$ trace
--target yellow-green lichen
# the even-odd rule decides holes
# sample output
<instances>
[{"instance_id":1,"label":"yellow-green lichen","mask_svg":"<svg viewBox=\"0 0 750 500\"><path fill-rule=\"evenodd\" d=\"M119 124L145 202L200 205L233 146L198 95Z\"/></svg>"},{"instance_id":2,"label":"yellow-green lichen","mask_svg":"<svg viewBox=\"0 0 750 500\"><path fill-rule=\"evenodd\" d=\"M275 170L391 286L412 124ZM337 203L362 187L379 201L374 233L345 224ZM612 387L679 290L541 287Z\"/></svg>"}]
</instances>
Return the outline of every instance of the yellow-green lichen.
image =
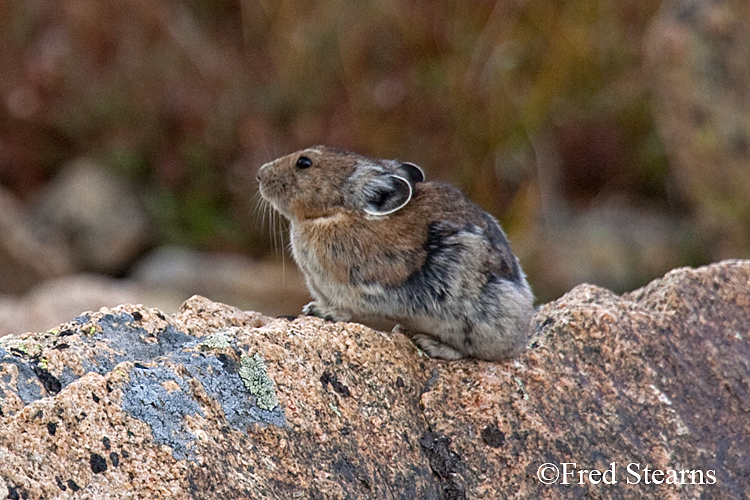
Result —
<instances>
[{"instance_id":1,"label":"yellow-green lichen","mask_svg":"<svg viewBox=\"0 0 750 500\"><path fill-rule=\"evenodd\" d=\"M525 389L525 387L523 381L519 378L514 376L513 378L518 388L522 395L524 400L528 400L529 396Z\"/></svg>"},{"instance_id":2,"label":"yellow-green lichen","mask_svg":"<svg viewBox=\"0 0 750 500\"><path fill-rule=\"evenodd\" d=\"M12 349L17 351L28 357L32 357L33 355L31 351L27 345L20 339L16 338L9 338L7 341L3 342L2 346L8 349Z\"/></svg>"},{"instance_id":3,"label":"yellow-green lichen","mask_svg":"<svg viewBox=\"0 0 750 500\"><path fill-rule=\"evenodd\" d=\"M43 357L42 357L39 362L39 367L45 370L48 370L49 365L47 364L49 363L47 358Z\"/></svg>"},{"instance_id":4,"label":"yellow-green lichen","mask_svg":"<svg viewBox=\"0 0 750 500\"><path fill-rule=\"evenodd\" d=\"M342 415L340 411L337 406L332 403L329 403L329 407L338 417L342 417Z\"/></svg>"},{"instance_id":5,"label":"yellow-green lichen","mask_svg":"<svg viewBox=\"0 0 750 500\"><path fill-rule=\"evenodd\" d=\"M239 370L239 375L244 385L256 398L256 403L258 407L269 411L278 406L279 402L277 398L273 381L267 374L267 368L264 360L257 352L251 357L243 354L240 359L241 366Z\"/></svg>"},{"instance_id":6,"label":"yellow-green lichen","mask_svg":"<svg viewBox=\"0 0 750 500\"><path fill-rule=\"evenodd\" d=\"M200 344L201 347L205 347L211 349L223 349L231 347L231 338L226 331L221 331L212 334L206 337Z\"/></svg>"},{"instance_id":7,"label":"yellow-green lichen","mask_svg":"<svg viewBox=\"0 0 750 500\"><path fill-rule=\"evenodd\" d=\"M0 347L3 347L4 349L18 351L14 354L18 355L19 353L29 358L33 358L36 356L40 356L44 349L44 345L37 343L32 343L32 340L27 338L9 338L0 343Z\"/></svg>"}]
</instances>

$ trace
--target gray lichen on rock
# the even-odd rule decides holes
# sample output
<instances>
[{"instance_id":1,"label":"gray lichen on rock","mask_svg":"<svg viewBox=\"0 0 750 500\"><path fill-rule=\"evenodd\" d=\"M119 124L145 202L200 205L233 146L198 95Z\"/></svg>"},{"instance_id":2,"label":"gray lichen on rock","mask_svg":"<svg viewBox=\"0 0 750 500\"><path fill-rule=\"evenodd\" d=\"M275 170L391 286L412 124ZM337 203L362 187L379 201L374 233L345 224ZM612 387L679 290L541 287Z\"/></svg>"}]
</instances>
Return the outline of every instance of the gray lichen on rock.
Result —
<instances>
[{"instance_id":1,"label":"gray lichen on rock","mask_svg":"<svg viewBox=\"0 0 750 500\"><path fill-rule=\"evenodd\" d=\"M256 403L258 407L269 411L279 405L273 381L267 374L267 367L264 360L260 354L256 353L251 357L243 354L240 360L241 366L239 370L239 375L245 386L256 398Z\"/></svg>"},{"instance_id":2,"label":"gray lichen on rock","mask_svg":"<svg viewBox=\"0 0 750 500\"><path fill-rule=\"evenodd\" d=\"M195 400L187 382L168 368L162 366L148 367L133 366L129 374L130 381L123 389L122 407L127 413L148 424L153 434L154 442L171 447L174 458L178 460L188 458L194 459L193 452L196 437L186 426L185 417L204 414ZM175 388L168 390L164 385Z\"/></svg>"}]
</instances>

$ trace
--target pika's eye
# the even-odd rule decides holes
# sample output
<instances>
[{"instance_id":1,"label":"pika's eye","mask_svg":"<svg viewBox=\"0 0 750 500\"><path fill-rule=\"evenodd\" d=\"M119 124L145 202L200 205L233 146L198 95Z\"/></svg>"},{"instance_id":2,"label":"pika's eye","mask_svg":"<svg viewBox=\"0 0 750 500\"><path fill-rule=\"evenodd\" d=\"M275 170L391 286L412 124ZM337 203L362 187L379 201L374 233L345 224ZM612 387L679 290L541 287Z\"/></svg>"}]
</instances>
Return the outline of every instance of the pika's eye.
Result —
<instances>
[{"instance_id":1,"label":"pika's eye","mask_svg":"<svg viewBox=\"0 0 750 500\"><path fill-rule=\"evenodd\" d=\"M297 169L306 169L312 166L312 162L308 157L302 156L297 160L296 165Z\"/></svg>"}]
</instances>

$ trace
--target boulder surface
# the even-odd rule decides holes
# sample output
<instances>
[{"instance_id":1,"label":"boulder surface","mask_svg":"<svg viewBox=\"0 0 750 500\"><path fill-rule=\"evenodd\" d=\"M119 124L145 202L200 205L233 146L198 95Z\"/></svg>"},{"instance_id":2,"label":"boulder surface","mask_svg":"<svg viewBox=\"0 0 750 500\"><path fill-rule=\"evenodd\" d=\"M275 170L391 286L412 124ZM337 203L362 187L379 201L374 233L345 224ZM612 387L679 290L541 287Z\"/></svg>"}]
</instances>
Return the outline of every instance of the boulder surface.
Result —
<instances>
[{"instance_id":1,"label":"boulder surface","mask_svg":"<svg viewBox=\"0 0 750 500\"><path fill-rule=\"evenodd\" d=\"M675 270L639 290L620 296L591 285L580 285L558 300L542 306L534 318L529 350L504 364L469 360L448 362L426 358L404 335L379 332L358 324L326 322L317 318L273 319L194 296L171 318L152 308L127 305L86 313L51 331L0 339L0 499L75 498L429 499L560 498L750 498L750 261L725 261L704 268Z\"/></svg>"}]
</instances>

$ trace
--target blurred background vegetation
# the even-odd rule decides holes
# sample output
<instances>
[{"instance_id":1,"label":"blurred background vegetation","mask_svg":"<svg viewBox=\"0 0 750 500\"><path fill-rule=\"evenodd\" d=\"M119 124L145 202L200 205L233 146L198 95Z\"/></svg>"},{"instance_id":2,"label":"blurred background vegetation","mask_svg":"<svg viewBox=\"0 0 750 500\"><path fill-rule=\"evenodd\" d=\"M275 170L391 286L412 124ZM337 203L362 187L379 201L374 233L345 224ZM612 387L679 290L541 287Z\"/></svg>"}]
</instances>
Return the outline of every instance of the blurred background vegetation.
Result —
<instances>
[{"instance_id":1,"label":"blurred background vegetation","mask_svg":"<svg viewBox=\"0 0 750 500\"><path fill-rule=\"evenodd\" d=\"M454 183L502 222L541 302L553 299L581 281L591 281L619 292L634 288L676 266L701 264L717 257L697 235L690 205L678 189L655 122L649 76L643 65L644 36L661 3L657 0L580 0L572 3L537 0L475 0L470 2L379 0L309 2L249 0L0 0L0 183L27 205L75 158L87 157L134 186L156 230L149 248L176 245L274 260L271 238L256 211L255 171L264 161L319 142L375 156L407 160L422 165L430 178ZM720 257L747 255L747 247ZM128 276L127 265L116 274Z\"/></svg>"}]
</instances>

